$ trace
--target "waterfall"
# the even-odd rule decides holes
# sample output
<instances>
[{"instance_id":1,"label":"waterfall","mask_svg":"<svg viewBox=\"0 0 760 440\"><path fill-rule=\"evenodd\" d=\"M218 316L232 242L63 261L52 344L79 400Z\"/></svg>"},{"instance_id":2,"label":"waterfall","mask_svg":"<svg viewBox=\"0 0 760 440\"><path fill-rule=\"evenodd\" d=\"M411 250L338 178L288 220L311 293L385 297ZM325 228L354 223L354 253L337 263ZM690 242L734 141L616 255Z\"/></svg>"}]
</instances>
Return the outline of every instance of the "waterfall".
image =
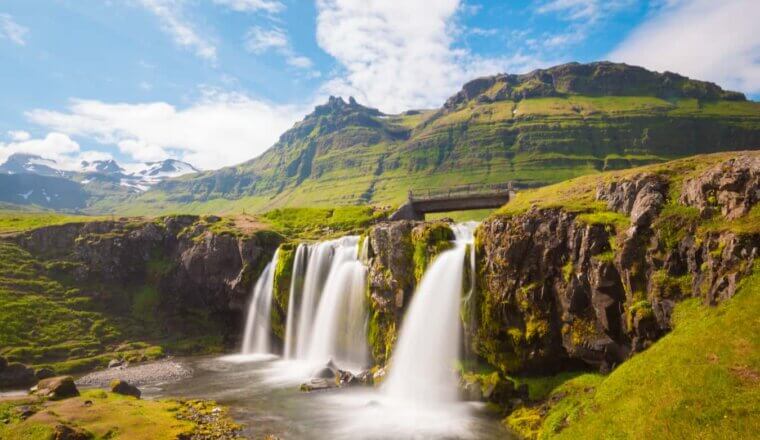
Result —
<instances>
[{"instance_id":1,"label":"waterfall","mask_svg":"<svg viewBox=\"0 0 760 440\"><path fill-rule=\"evenodd\" d=\"M299 244L297 248L293 263L291 284L289 290L289 294L284 349L284 358L289 359L294 358L296 354L296 324L295 313L301 302L299 297L302 292L304 281L304 273L307 268L308 246L305 244Z\"/></svg>"},{"instance_id":2,"label":"waterfall","mask_svg":"<svg viewBox=\"0 0 760 440\"><path fill-rule=\"evenodd\" d=\"M270 333L270 317L272 301L274 274L277 263L279 250L274 253L273 259L267 265L255 284L252 295L247 317L241 354L266 354L271 352Z\"/></svg>"},{"instance_id":3,"label":"waterfall","mask_svg":"<svg viewBox=\"0 0 760 440\"><path fill-rule=\"evenodd\" d=\"M303 359L308 355L308 347L317 306L327 277L329 273L335 249L332 240L318 243L309 247L308 254L309 254L297 322L295 323L296 329L296 337L294 350L296 358Z\"/></svg>"},{"instance_id":4,"label":"waterfall","mask_svg":"<svg viewBox=\"0 0 760 440\"><path fill-rule=\"evenodd\" d=\"M295 256L286 323L285 348L284 354L287 359L297 359L318 362L325 362L331 359L349 366L365 366L369 357L366 336L367 315L365 302L366 266L358 257L367 251L360 248L358 236L348 236L311 245L299 244Z\"/></svg>"},{"instance_id":5,"label":"waterfall","mask_svg":"<svg viewBox=\"0 0 760 440\"><path fill-rule=\"evenodd\" d=\"M473 223L453 225L456 240L454 248L441 253L425 272L421 281L415 292L403 322L387 380L383 385L383 391L391 397L404 400L431 403L453 402L457 399L457 379L454 369L458 356L460 344L460 321L459 314L463 287L464 261L468 243L472 243Z\"/></svg>"},{"instance_id":6,"label":"waterfall","mask_svg":"<svg viewBox=\"0 0 760 440\"><path fill-rule=\"evenodd\" d=\"M308 360L316 362L325 362L332 359L340 365L361 368L365 367L368 360L368 349L366 339L366 328L367 318L365 305L366 267L359 259L358 236L341 238L336 244L336 251L317 311L308 353Z\"/></svg>"}]
</instances>

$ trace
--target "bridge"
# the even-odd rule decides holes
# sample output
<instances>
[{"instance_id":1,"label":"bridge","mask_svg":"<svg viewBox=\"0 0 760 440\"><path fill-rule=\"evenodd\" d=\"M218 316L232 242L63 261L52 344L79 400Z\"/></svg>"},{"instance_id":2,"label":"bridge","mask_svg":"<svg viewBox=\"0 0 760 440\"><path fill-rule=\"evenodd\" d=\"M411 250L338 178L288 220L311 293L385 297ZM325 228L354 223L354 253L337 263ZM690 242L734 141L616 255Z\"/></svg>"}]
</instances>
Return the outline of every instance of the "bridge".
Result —
<instances>
[{"instance_id":1,"label":"bridge","mask_svg":"<svg viewBox=\"0 0 760 440\"><path fill-rule=\"evenodd\" d=\"M514 195L515 190L511 181L503 184L480 185L475 184L446 188L428 189L409 191L408 201L388 218L393 221L400 220L424 220L426 213L433 213L482 209L491 209L500 207L509 201Z\"/></svg>"}]
</instances>

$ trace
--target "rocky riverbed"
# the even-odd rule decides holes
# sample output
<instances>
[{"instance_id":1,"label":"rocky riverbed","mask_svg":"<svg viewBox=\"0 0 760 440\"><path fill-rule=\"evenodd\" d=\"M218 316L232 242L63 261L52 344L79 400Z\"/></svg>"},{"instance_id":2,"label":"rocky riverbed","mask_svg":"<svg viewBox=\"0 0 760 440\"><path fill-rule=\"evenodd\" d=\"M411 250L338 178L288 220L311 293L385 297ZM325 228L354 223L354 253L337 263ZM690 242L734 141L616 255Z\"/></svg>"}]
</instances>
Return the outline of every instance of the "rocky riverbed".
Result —
<instances>
[{"instance_id":1,"label":"rocky riverbed","mask_svg":"<svg viewBox=\"0 0 760 440\"><path fill-rule=\"evenodd\" d=\"M94 372L86 375L80 378L76 381L77 385L87 387L106 387L115 379L126 381L136 386L154 386L169 383L177 382L192 376L192 369L180 361L173 359L168 359L134 366L119 366L111 368L107 370Z\"/></svg>"}]
</instances>

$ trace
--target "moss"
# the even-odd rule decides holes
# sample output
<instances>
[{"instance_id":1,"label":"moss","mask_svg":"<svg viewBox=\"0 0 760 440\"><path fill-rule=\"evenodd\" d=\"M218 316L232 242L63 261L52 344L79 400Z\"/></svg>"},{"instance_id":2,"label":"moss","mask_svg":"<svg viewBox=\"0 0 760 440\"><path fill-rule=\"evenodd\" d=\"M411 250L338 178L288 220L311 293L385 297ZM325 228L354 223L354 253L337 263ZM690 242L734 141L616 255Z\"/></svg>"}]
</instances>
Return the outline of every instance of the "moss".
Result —
<instances>
[{"instance_id":1,"label":"moss","mask_svg":"<svg viewBox=\"0 0 760 440\"><path fill-rule=\"evenodd\" d=\"M699 210L695 208L684 206L672 201L665 206L653 224L653 228L656 232L657 236L664 245L666 249L675 249L682 240L694 232L700 220Z\"/></svg>"},{"instance_id":2,"label":"moss","mask_svg":"<svg viewBox=\"0 0 760 440\"><path fill-rule=\"evenodd\" d=\"M687 274L677 277L669 275L666 270L658 270L653 273L651 277L652 289L654 296L661 298L678 298L684 296L691 296L692 292L693 275Z\"/></svg>"},{"instance_id":3,"label":"moss","mask_svg":"<svg viewBox=\"0 0 760 440\"><path fill-rule=\"evenodd\" d=\"M397 337L395 320L391 312L380 310L371 310L368 325L368 340L372 356L376 365L383 365L389 360Z\"/></svg>"},{"instance_id":4,"label":"moss","mask_svg":"<svg viewBox=\"0 0 760 440\"><path fill-rule=\"evenodd\" d=\"M417 282L421 281L422 276L430 263L437 255L444 251L453 247L454 234L449 225L443 222L436 222L432 223L426 223L413 229L411 239L413 248L414 276Z\"/></svg>"},{"instance_id":5,"label":"moss","mask_svg":"<svg viewBox=\"0 0 760 440\"><path fill-rule=\"evenodd\" d=\"M273 306L271 310L271 325L273 333L282 340L284 340L285 329L292 273L294 263L297 244L293 243L283 243L278 249L278 254L277 263L274 269L273 288Z\"/></svg>"},{"instance_id":6,"label":"moss","mask_svg":"<svg viewBox=\"0 0 760 440\"><path fill-rule=\"evenodd\" d=\"M645 300L641 300L643 301L638 301L631 305L626 312L626 320L627 328L630 332L634 327L635 322L650 318L654 318L654 313L652 306L650 302Z\"/></svg>"},{"instance_id":7,"label":"moss","mask_svg":"<svg viewBox=\"0 0 760 440\"><path fill-rule=\"evenodd\" d=\"M566 264L563 266L562 270L563 278L566 282L570 282L572 275L573 277L574 269L574 265L572 260L568 260Z\"/></svg>"}]
</instances>

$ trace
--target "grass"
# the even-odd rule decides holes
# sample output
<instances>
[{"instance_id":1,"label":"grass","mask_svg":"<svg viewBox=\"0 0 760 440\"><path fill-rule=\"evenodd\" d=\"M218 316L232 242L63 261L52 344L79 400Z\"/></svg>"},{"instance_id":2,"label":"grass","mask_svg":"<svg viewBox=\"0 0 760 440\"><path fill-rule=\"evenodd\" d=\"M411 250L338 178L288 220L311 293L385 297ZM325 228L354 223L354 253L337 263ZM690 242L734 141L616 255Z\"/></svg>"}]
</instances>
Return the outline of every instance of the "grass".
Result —
<instances>
[{"instance_id":1,"label":"grass","mask_svg":"<svg viewBox=\"0 0 760 440\"><path fill-rule=\"evenodd\" d=\"M697 438L707 439L754 438L760 430L760 319L760 270L756 269L753 275L743 281L735 297L716 307L705 307L696 299L686 300L676 305L673 331L656 342L652 347L628 360L606 377L597 374L567 375L541 381L534 381L532 397L555 397L545 407L528 407L517 410L505 420L506 424L531 438L599 438L634 439L647 438L670 439Z\"/></svg>"},{"instance_id":2,"label":"grass","mask_svg":"<svg viewBox=\"0 0 760 440\"><path fill-rule=\"evenodd\" d=\"M71 215L52 213L33 213L13 211L0 211L0 234L17 233L45 226L57 225L74 222L85 222L105 219L107 217L98 217L79 215Z\"/></svg>"},{"instance_id":3,"label":"grass","mask_svg":"<svg viewBox=\"0 0 760 440\"><path fill-rule=\"evenodd\" d=\"M351 231L368 226L373 221L387 213L369 206L342 206L334 208L285 208L272 210L262 215L261 220L274 230L287 236L296 237L323 237L334 232Z\"/></svg>"},{"instance_id":4,"label":"grass","mask_svg":"<svg viewBox=\"0 0 760 440\"><path fill-rule=\"evenodd\" d=\"M165 351L177 352L186 345L199 351L217 350L223 346L220 338L201 341L197 338L210 331L206 316L197 319L197 334L167 333L156 324L158 296L155 286L145 285L127 288L116 285L81 285L48 269L58 266L52 261L40 261L14 243L0 241L0 356L35 366L49 366L59 373L81 372L105 366L112 358L121 357L136 361L162 357ZM165 265L158 260L153 265L153 270L161 270ZM208 345L196 348L198 341Z\"/></svg>"},{"instance_id":5,"label":"grass","mask_svg":"<svg viewBox=\"0 0 760 440\"><path fill-rule=\"evenodd\" d=\"M199 427L196 423L181 419L189 411L204 413L217 406L213 402L137 399L99 390L85 390L80 396L58 401L40 401L34 398L28 398L0 401L0 418L5 418L9 423L0 423L0 438L14 439L47 440L53 437L54 427L59 424L78 427L98 439L108 439L115 438L135 440L165 439L190 437ZM25 420L18 419L15 408L21 405L27 405L36 409L36 413ZM225 415L221 419L221 423L234 426ZM91 401L90 405L85 405L85 401Z\"/></svg>"}]
</instances>

